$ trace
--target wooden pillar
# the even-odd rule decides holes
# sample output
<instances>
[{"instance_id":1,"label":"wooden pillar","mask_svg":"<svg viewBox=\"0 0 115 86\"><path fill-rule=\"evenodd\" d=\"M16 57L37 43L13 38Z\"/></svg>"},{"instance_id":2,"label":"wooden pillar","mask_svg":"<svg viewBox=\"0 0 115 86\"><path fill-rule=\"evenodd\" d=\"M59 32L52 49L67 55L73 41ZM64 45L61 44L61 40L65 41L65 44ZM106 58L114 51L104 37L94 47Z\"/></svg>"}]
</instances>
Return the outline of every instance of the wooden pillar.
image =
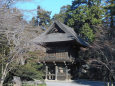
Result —
<instances>
[{"instance_id":1,"label":"wooden pillar","mask_svg":"<svg viewBox=\"0 0 115 86\"><path fill-rule=\"evenodd\" d=\"M66 80L68 80L68 69L66 65L65 69L66 67Z\"/></svg>"},{"instance_id":2,"label":"wooden pillar","mask_svg":"<svg viewBox=\"0 0 115 86\"><path fill-rule=\"evenodd\" d=\"M59 67L55 66L55 80L57 80L58 68Z\"/></svg>"},{"instance_id":3,"label":"wooden pillar","mask_svg":"<svg viewBox=\"0 0 115 86\"><path fill-rule=\"evenodd\" d=\"M45 81L46 80L47 80L48 68L47 64L45 69L46 69Z\"/></svg>"}]
</instances>

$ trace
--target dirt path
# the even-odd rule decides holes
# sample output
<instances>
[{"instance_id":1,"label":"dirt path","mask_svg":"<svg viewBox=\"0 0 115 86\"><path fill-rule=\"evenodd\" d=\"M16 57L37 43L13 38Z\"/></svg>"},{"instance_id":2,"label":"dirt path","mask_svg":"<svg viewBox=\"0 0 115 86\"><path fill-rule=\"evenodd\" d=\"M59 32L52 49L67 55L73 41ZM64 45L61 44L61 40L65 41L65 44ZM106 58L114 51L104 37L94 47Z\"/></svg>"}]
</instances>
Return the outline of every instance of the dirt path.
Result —
<instances>
[{"instance_id":1,"label":"dirt path","mask_svg":"<svg viewBox=\"0 0 115 86\"><path fill-rule=\"evenodd\" d=\"M92 81L46 81L47 86L104 86L104 82L100 82Z\"/></svg>"}]
</instances>

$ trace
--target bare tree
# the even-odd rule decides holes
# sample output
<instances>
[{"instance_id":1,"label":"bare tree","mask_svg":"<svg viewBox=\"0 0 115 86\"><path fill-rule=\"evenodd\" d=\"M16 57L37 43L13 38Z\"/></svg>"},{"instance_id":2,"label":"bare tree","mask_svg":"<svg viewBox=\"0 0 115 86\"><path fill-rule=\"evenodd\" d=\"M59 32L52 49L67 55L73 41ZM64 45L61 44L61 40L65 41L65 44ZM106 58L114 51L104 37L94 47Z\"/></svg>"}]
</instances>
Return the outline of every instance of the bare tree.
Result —
<instances>
[{"instance_id":1,"label":"bare tree","mask_svg":"<svg viewBox=\"0 0 115 86\"><path fill-rule=\"evenodd\" d=\"M25 46L27 42L28 41L23 39L24 31L24 30L26 23L23 19L22 16L23 18L23 16L19 10L15 8L9 8L12 3L16 1L17 0L0 0L0 35L4 35L5 36L5 40L3 37L0 41L0 45L2 46L5 44L1 41L7 40L7 44L4 45L8 47L10 52L6 55L5 53L2 53L0 57L2 58L1 60L2 62L0 63L2 66L1 76L0 81L0 86L2 86L7 75L16 65L19 58L20 60L19 56L25 52ZM6 49L2 49L2 51L6 52Z\"/></svg>"},{"instance_id":2,"label":"bare tree","mask_svg":"<svg viewBox=\"0 0 115 86\"><path fill-rule=\"evenodd\" d=\"M0 0L0 38L1 36L0 42L0 46L3 46L4 45L8 47L6 50L6 48L2 49L3 53L1 54L0 55L1 60L0 61L1 61L0 65L2 65L2 69L1 74L2 72L0 79L0 86L3 86L4 81L8 73L18 65L20 61L23 65L25 63L22 60L24 53L26 53L30 48L31 43L29 41L33 38L39 35L40 32L42 32L40 28L40 27L33 28L32 26L28 25L26 21L23 18L23 16L20 10L15 8L10 8L11 5L17 1L19 1L17 0ZM4 53L8 51L7 49L9 49L9 50L8 54ZM22 0L23 1L32 1L30 0ZM4 42L2 41L6 41L6 45ZM20 2L21 0L19 0Z\"/></svg>"},{"instance_id":3,"label":"bare tree","mask_svg":"<svg viewBox=\"0 0 115 86\"><path fill-rule=\"evenodd\" d=\"M85 57L82 59L86 60L86 62L87 64L100 70L101 71L99 76L98 74L97 77L100 76L101 76L101 79L112 83L115 81L115 52L114 54L115 50L115 30L110 28L100 27L98 27L98 31L96 33L96 37L95 41L91 44L90 48L82 52L80 53L82 53L81 57ZM91 77L91 72L90 71L90 75ZM93 72L92 74L95 75Z\"/></svg>"},{"instance_id":4,"label":"bare tree","mask_svg":"<svg viewBox=\"0 0 115 86\"><path fill-rule=\"evenodd\" d=\"M4 55L6 54L2 55L2 59L3 57L2 62L4 65L2 65L2 73L0 83L1 83L0 85L2 86L5 79L9 71L11 71L15 65L14 66L14 61L16 61L17 56L18 58L19 52L20 54L23 48L19 45L21 44L19 44L20 41L17 37L16 39L16 34L18 37L20 32L18 31L20 28L17 29L17 25L19 28L21 25L21 29L22 29L21 20L20 20L16 18L17 16L20 17L16 14L15 16L14 12L12 13L11 14L11 10L4 7L5 8L2 8L0 12L1 12L0 21L1 19L0 28L0 32L6 36L6 39L4 39L8 41L6 45L4 46L13 46L8 48L10 48L10 51L8 55ZM16 28L15 30L12 29ZM3 43L0 44L3 45ZM4 58L6 60L3 60ZM18 43L16 43L17 41Z\"/></svg>"}]
</instances>

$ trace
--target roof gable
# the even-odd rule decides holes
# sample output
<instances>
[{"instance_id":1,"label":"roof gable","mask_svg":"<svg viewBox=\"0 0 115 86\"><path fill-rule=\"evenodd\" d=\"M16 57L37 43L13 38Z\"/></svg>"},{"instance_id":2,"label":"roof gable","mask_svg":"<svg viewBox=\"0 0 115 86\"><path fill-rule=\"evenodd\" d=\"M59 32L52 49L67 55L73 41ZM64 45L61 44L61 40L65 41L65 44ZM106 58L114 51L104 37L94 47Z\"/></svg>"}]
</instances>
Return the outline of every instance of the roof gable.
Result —
<instances>
[{"instance_id":1,"label":"roof gable","mask_svg":"<svg viewBox=\"0 0 115 86\"><path fill-rule=\"evenodd\" d=\"M57 33L65 33L65 31L64 31L55 23L54 23L50 30L45 34Z\"/></svg>"},{"instance_id":2,"label":"roof gable","mask_svg":"<svg viewBox=\"0 0 115 86\"><path fill-rule=\"evenodd\" d=\"M42 43L54 42L67 41L76 40L77 43L83 46L87 46L89 45L78 36L77 35L73 29L74 28L69 27L66 25L58 21L54 21L50 27L43 33L38 37L37 36L34 40L33 38L33 42L40 44L39 43L41 44Z\"/></svg>"}]
</instances>

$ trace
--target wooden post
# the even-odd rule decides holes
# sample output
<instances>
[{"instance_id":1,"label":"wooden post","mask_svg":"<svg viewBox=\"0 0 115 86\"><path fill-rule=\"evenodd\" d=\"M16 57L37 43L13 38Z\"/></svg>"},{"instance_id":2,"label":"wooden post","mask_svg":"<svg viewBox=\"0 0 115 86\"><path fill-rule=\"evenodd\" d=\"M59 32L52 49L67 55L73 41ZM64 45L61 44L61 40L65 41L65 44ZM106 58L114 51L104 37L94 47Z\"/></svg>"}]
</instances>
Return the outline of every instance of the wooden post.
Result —
<instances>
[{"instance_id":1,"label":"wooden post","mask_svg":"<svg viewBox=\"0 0 115 86\"><path fill-rule=\"evenodd\" d=\"M57 66L55 66L55 80L57 80L57 76L58 70Z\"/></svg>"},{"instance_id":2,"label":"wooden post","mask_svg":"<svg viewBox=\"0 0 115 86\"><path fill-rule=\"evenodd\" d=\"M68 69L66 65L66 80L68 80Z\"/></svg>"},{"instance_id":3,"label":"wooden post","mask_svg":"<svg viewBox=\"0 0 115 86\"><path fill-rule=\"evenodd\" d=\"M47 80L47 76L48 70L48 66L46 64L46 71L45 80Z\"/></svg>"}]
</instances>

